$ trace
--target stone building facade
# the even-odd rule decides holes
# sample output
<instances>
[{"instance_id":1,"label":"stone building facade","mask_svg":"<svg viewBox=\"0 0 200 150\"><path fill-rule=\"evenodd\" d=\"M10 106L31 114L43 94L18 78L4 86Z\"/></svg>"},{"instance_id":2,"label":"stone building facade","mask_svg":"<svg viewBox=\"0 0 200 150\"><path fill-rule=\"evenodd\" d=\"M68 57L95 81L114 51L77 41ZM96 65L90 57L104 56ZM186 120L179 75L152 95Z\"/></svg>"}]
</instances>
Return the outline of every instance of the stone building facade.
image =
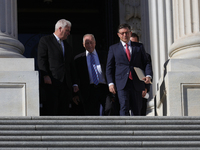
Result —
<instances>
[{"instance_id":1,"label":"stone building facade","mask_svg":"<svg viewBox=\"0 0 200 150\"><path fill-rule=\"evenodd\" d=\"M154 74L152 87L149 102L149 115L172 116L196 116L200 115L200 104L199 100L200 94L200 69L199 65L200 51L200 0L128 0L119 0L119 23L127 23L131 25L131 30L139 35L141 43L143 43L146 50L151 55ZM4 106L8 106L11 104L5 103L5 99L16 101L19 103L19 108L12 112L8 115L15 115L15 114L24 116L29 115L38 115L38 95L38 81L38 75L36 71L34 71L34 64L33 59L27 59L22 56L24 49L23 45L17 40L17 8L16 4L17 0L0 0L0 60L5 67L0 67L0 103L4 103ZM14 89L14 94L9 95L9 91ZM14 95L18 94L19 93L18 99ZM19 114L15 113L21 109ZM3 95L4 100L1 99ZM29 105L34 106L30 108Z\"/></svg>"}]
</instances>

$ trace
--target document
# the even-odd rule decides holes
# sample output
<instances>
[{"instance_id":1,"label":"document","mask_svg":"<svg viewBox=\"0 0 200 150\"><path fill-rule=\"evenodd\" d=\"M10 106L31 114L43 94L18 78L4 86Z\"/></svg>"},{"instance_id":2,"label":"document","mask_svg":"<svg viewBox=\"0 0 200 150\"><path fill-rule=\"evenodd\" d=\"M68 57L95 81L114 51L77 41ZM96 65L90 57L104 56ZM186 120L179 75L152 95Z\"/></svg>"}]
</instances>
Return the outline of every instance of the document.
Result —
<instances>
[{"instance_id":1,"label":"document","mask_svg":"<svg viewBox=\"0 0 200 150\"><path fill-rule=\"evenodd\" d=\"M139 79L139 80L144 81L143 79L145 76L144 71L141 69L137 67L133 67ZM151 81L150 84L152 84Z\"/></svg>"}]
</instances>

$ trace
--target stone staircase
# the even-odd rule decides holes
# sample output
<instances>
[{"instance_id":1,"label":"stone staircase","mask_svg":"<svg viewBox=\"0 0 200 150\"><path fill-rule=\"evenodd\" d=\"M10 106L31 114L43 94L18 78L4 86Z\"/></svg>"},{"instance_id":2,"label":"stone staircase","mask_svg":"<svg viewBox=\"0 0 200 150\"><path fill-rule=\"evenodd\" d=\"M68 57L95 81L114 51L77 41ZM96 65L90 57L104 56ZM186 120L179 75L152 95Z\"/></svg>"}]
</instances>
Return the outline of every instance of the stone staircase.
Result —
<instances>
[{"instance_id":1,"label":"stone staircase","mask_svg":"<svg viewBox=\"0 0 200 150\"><path fill-rule=\"evenodd\" d=\"M46 117L42 116L40 117L0 117L0 150L134 150L196 150L200 149L200 117L160 117L156 116L152 117L140 117L132 116L128 117L114 116L63 116L65 117L57 116L52 116Z\"/></svg>"}]
</instances>

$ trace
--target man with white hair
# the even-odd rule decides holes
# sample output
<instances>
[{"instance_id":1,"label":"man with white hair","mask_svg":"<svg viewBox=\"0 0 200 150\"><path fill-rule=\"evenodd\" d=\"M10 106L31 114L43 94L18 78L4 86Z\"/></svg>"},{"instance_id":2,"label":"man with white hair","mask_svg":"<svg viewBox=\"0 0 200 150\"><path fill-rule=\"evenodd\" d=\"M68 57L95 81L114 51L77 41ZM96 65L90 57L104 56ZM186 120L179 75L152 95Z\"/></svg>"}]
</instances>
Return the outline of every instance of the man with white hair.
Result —
<instances>
[{"instance_id":1,"label":"man with white hair","mask_svg":"<svg viewBox=\"0 0 200 150\"><path fill-rule=\"evenodd\" d=\"M103 109L102 115L112 115L111 109L111 105L112 104L108 103L110 100L108 96L109 92L106 80L105 73L107 56L107 52L103 51L97 51L95 47L96 47L96 42L95 38L93 34L85 34L83 37L83 47L85 48L85 52L81 53L76 56L75 57L75 65L77 73L78 83L78 84L80 91L80 97L83 104L84 111L85 115L96 115L96 116L100 115L100 104L102 105ZM108 101L107 104L106 105L106 100Z\"/></svg>"},{"instance_id":2,"label":"man with white hair","mask_svg":"<svg viewBox=\"0 0 200 150\"><path fill-rule=\"evenodd\" d=\"M71 46L67 43L66 39L70 34L71 28L71 24L69 20L61 19L56 23L55 27L55 31L53 34L45 36L41 38L38 47L38 65L40 73L41 79L41 84L43 84L45 92L45 100L43 103L43 109L44 115L69 115L69 103L72 98L72 85L75 78L73 74L73 69L74 67L72 54L72 50ZM74 92L78 92L78 87L74 87Z\"/></svg>"}]
</instances>

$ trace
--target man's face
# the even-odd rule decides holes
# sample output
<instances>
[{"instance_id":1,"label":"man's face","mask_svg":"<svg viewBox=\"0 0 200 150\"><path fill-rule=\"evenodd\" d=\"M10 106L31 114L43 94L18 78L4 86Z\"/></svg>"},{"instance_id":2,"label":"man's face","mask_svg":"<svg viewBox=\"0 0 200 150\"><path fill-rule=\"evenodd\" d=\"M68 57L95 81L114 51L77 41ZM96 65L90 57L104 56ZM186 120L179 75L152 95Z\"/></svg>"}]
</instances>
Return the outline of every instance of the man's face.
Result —
<instances>
[{"instance_id":1,"label":"man's face","mask_svg":"<svg viewBox=\"0 0 200 150\"><path fill-rule=\"evenodd\" d=\"M59 39L63 40L67 39L68 35L70 35L71 27L66 26L65 28L60 28L60 32L61 38Z\"/></svg>"},{"instance_id":2,"label":"man's face","mask_svg":"<svg viewBox=\"0 0 200 150\"><path fill-rule=\"evenodd\" d=\"M130 39L131 35L132 34L128 28L124 28L120 29L118 33L117 33L121 41L126 42L124 43L128 43Z\"/></svg>"},{"instance_id":3,"label":"man's face","mask_svg":"<svg viewBox=\"0 0 200 150\"><path fill-rule=\"evenodd\" d=\"M83 45L88 52L92 53L94 51L96 44L95 40L91 37L93 36L88 36L90 35L86 36L85 35Z\"/></svg>"},{"instance_id":4,"label":"man's face","mask_svg":"<svg viewBox=\"0 0 200 150\"><path fill-rule=\"evenodd\" d=\"M130 37L130 40L133 42L139 42L137 37Z\"/></svg>"}]
</instances>

